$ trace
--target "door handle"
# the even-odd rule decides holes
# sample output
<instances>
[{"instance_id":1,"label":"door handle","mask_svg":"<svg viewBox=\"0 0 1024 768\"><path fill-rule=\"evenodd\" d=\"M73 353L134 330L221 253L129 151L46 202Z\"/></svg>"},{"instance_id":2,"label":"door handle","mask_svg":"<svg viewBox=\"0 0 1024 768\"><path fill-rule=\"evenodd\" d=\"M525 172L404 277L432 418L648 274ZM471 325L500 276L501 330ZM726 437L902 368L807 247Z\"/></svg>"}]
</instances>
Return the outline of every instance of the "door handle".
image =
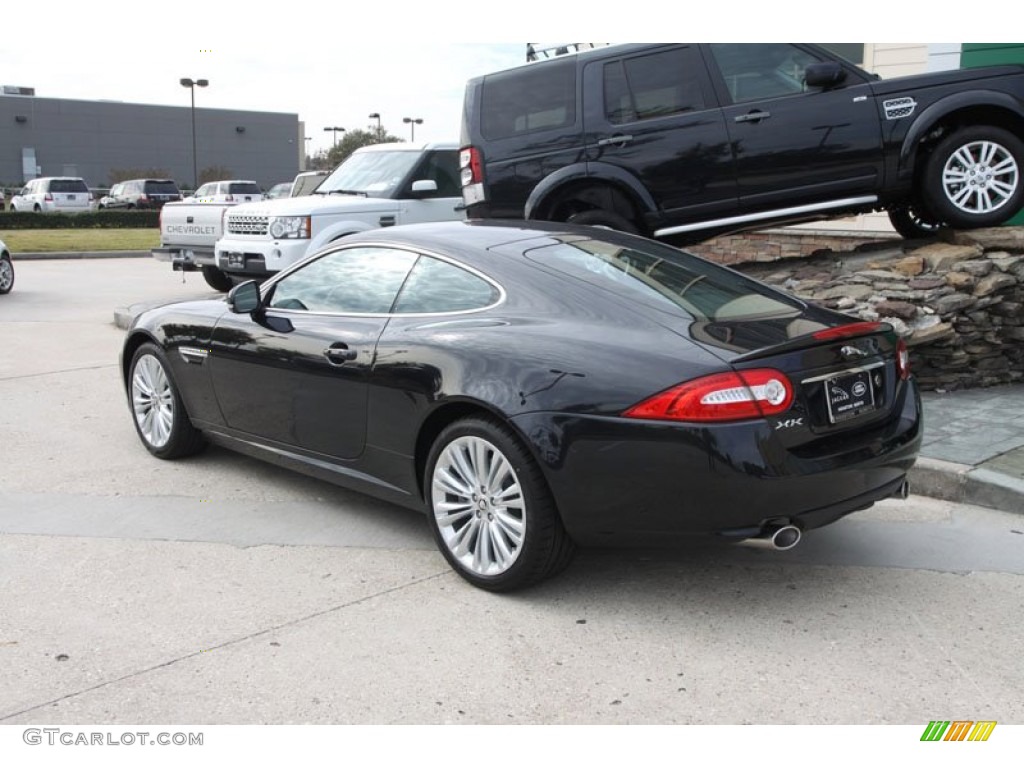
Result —
<instances>
[{"instance_id":1,"label":"door handle","mask_svg":"<svg viewBox=\"0 0 1024 768\"><path fill-rule=\"evenodd\" d=\"M345 343L338 342L325 349L323 353L331 365L342 365L346 362L355 360L357 356L357 351L349 348Z\"/></svg>"},{"instance_id":2,"label":"door handle","mask_svg":"<svg viewBox=\"0 0 1024 768\"><path fill-rule=\"evenodd\" d=\"M757 122L770 117L770 112L757 110L744 115L735 116L734 120L736 123L751 122Z\"/></svg>"},{"instance_id":3,"label":"door handle","mask_svg":"<svg viewBox=\"0 0 1024 768\"><path fill-rule=\"evenodd\" d=\"M621 147L633 140L633 135L616 134L612 136L604 139L597 140L597 146L609 146L609 145Z\"/></svg>"}]
</instances>

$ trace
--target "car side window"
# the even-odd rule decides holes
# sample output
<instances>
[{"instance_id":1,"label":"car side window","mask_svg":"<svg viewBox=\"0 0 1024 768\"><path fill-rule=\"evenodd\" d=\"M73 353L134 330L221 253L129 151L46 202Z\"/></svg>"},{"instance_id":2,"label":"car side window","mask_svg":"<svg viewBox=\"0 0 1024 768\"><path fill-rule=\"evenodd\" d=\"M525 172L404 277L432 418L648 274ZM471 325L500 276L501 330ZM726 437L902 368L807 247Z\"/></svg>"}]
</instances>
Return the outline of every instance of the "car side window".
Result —
<instances>
[{"instance_id":1,"label":"car side window","mask_svg":"<svg viewBox=\"0 0 1024 768\"><path fill-rule=\"evenodd\" d=\"M420 166L412 176L412 180L434 180L437 185L437 192L422 194L422 198L457 197L462 193L459 180L458 154L453 151L438 151L429 153Z\"/></svg>"},{"instance_id":2,"label":"car side window","mask_svg":"<svg viewBox=\"0 0 1024 768\"><path fill-rule=\"evenodd\" d=\"M490 76L484 80L481 96L482 135L489 139L507 138L535 131L559 128L574 125L576 121L576 66L571 56L563 60Z\"/></svg>"},{"instance_id":3,"label":"car side window","mask_svg":"<svg viewBox=\"0 0 1024 768\"><path fill-rule=\"evenodd\" d=\"M443 313L465 311L483 308L494 304L501 294L496 287L481 277L453 264L427 256L420 256L401 290L394 311L398 313Z\"/></svg>"},{"instance_id":4,"label":"car side window","mask_svg":"<svg viewBox=\"0 0 1024 768\"><path fill-rule=\"evenodd\" d=\"M660 117L703 109L705 102L700 83L703 72L695 73L689 49L677 48L666 51L611 62L604 65L604 92L606 117L610 123L617 124Z\"/></svg>"},{"instance_id":5,"label":"car side window","mask_svg":"<svg viewBox=\"0 0 1024 768\"><path fill-rule=\"evenodd\" d=\"M273 287L269 303L271 308L342 314L389 314L401 287L417 259L416 253L385 247L354 247L327 253L282 278Z\"/></svg>"},{"instance_id":6,"label":"car side window","mask_svg":"<svg viewBox=\"0 0 1024 768\"><path fill-rule=\"evenodd\" d=\"M783 43L758 43L754 44L711 44L710 48L733 102L737 103L800 94L806 90L805 71L808 66L819 61L815 56L792 45Z\"/></svg>"}]
</instances>

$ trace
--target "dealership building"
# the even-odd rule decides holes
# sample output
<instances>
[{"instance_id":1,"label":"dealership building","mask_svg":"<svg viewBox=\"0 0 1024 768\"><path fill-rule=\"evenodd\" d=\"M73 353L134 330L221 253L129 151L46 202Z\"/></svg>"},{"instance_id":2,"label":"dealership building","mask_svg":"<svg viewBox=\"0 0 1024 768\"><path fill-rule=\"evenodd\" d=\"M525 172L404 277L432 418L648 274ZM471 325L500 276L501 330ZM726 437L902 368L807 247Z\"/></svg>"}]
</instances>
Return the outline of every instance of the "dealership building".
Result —
<instances>
[{"instance_id":1,"label":"dealership building","mask_svg":"<svg viewBox=\"0 0 1024 768\"><path fill-rule=\"evenodd\" d=\"M28 180L42 176L82 176L91 188L110 187L113 175L129 170L144 171L160 170L184 189L192 189L195 168L201 177L204 169L215 167L221 170L220 178L252 179L265 188L282 181L290 181L304 165L304 127L295 114L200 108L166 106L38 97L30 87L3 86L0 90L0 187L18 187ZM193 156L193 115L195 119L195 160Z\"/></svg>"}]
</instances>

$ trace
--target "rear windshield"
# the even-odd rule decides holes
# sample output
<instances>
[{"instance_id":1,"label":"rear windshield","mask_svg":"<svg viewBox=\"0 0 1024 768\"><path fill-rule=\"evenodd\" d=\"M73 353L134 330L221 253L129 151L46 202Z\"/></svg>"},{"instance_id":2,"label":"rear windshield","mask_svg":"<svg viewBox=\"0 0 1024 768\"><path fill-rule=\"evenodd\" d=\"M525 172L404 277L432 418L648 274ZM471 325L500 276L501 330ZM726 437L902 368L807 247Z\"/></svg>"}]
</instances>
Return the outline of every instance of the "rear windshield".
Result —
<instances>
[{"instance_id":1,"label":"rear windshield","mask_svg":"<svg viewBox=\"0 0 1024 768\"><path fill-rule=\"evenodd\" d=\"M487 77L483 82L481 98L481 133L487 139L501 139L532 132L570 126L575 123L576 63L574 57L563 61L517 69Z\"/></svg>"},{"instance_id":2,"label":"rear windshield","mask_svg":"<svg viewBox=\"0 0 1024 768\"><path fill-rule=\"evenodd\" d=\"M532 249L526 252L527 258L608 291L655 308L677 314L680 309L695 320L708 321L794 317L802 312L802 304L743 276L673 248L652 243L640 250L595 240L567 240L558 244Z\"/></svg>"},{"instance_id":3,"label":"rear windshield","mask_svg":"<svg viewBox=\"0 0 1024 768\"><path fill-rule=\"evenodd\" d=\"M171 181L147 181L145 184L145 194L165 194L176 195L180 194L175 182Z\"/></svg>"},{"instance_id":4,"label":"rear windshield","mask_svg":"<svg viewBox=\"0 0 1024 768\"><path fill-rule=\"evenodd\" d=\"M261 189L253 182L234 182L229 185L229 194L248 195L258 195L262 194Z\"/></svg>"},{"instance_id":5,"label":"rear windshield","mask_svg":"<svg viewBox=\"0 0 1024 768\"><path fill-rule=\"evenodd\" d=\"M84 181L80 179L56 179L51 181L49 189L51 193L88 193L88 188Z\"/></svg>"}]
</instances>

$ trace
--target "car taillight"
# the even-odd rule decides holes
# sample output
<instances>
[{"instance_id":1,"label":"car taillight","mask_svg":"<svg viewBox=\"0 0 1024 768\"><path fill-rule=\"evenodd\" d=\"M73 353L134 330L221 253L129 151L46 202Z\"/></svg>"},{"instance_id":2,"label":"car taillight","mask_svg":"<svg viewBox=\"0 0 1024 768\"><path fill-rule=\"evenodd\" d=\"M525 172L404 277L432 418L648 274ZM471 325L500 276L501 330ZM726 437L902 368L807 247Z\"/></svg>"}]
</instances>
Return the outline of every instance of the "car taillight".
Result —
<instances>
[{"instance_id":1,"label":"car taillight","mask_svg":"<svg viewBox=\"0 0 1024 768\"><path fill-rule=\"evenodd\" d=\"M791 406L794 395L793 386L785 374L773 369L755 369L742 371L716 374L685 382L655 395L628 409L623 415L629 418L700 422L720 422L750 419L781 414Z\"/></svg>"},{"instance_id":2,"label":"car taillight","mask_svg":"<svg viewBox=\"0 0 1024 768\"><path fill-rule=\"evenodd\" d=\"M813 338L820 340L831 340L856 336L864 335L877 332L881 329L882 324L878 322L857 322L818 331L813 333Z\"/></svg>"},{"instance_id":3,"label":"car taillight","mask_svg":"<svg viewBox=\"0 0 1024 768\"><path fill-rule=\"evenodd\" d=\"M54 200L53 195L50 193L46 193L44 197L44 201L47 202L53 202Z\"/></svg>"},{"instance_id":4,"label":"car taillight","mask_svg":"<svg viewBox=\"0 0 1024 768\"><path fill-rule=\"evenodd\" d=\"M461 183L463 187L483 182L482 157L480 151L474 147L466 147L461 150L459 154Z\"/></svg>"},{"instance_id":5,"label":"car taillight","mask_svg":"<svg viewBox=\"0 0 1024 768\"><path fill-rule=\"evenodd\" d=\"M233 195L228 194L230 195L226 195L225 201L228 202L234 202L234 198Z\"/></svg>"},{"instance_id":6,"label":"car taillight","mask_svg":"<svg viewBox=\"0 0 1024 768\"><path fill-rule=\"evenodd\" d=\"M910 363L908 347L903 339L899 339L897 346L896 363L898 373L901 380L907 380L910 375Z\"/></svg>"}]
</instances>

